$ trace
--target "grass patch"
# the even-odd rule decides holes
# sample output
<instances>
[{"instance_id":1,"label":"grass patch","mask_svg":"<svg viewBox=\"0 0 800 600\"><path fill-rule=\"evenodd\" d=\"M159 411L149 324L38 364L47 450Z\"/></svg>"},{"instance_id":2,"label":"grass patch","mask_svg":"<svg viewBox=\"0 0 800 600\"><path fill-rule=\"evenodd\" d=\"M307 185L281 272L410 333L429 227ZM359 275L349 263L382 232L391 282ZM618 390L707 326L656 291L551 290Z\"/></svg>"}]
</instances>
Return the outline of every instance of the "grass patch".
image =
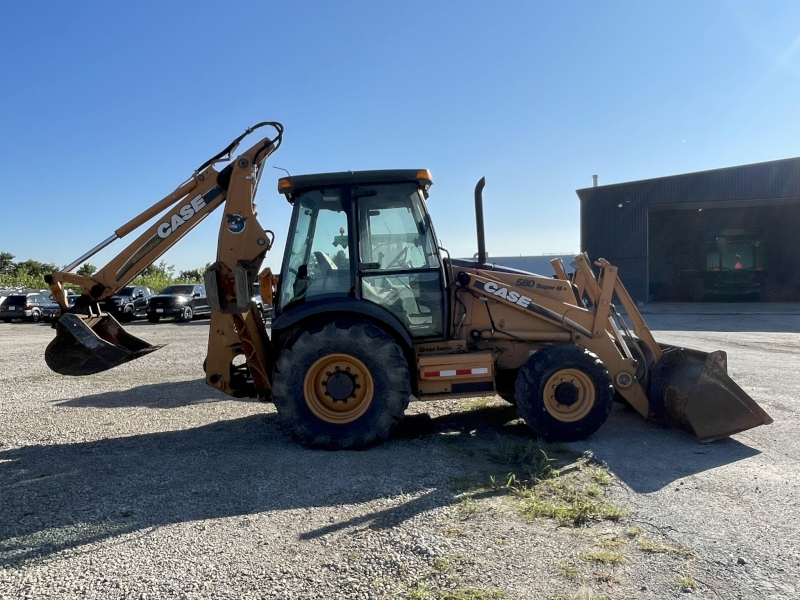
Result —
<instances>
[{"instance_id":1,"label":"grass patch","mask_svg":"<svg viewBox=\"0 0 800 600\"><path fill-rule=\"evenodd\" d=\"M425 584L418 584L408 588L397 597L409 600L500 600L510 598L504 591L494 589L485 590L469 587L444 590L434 589Z\"/></svg>"},{"instance_id":2,"label":"grass patch","mask_svg":"<svg viewBox=\"0 0 800 600\"><path fill-rule=\"evenodd\" d=\"M586 588L579 589L575 595L566 596L559 594L549 597L548 600L609 600L608 596L602 596L590 589Z\"/></svg>"},{"instance_id":3,"label":"grass patch","mask_svg":"<svg viewBox=\"0 0 800 600\"><path fill-rule=\"evenodd\" d=\"M485 397L468 400L459 404L459 408L464 411L475 411L495 406L504 406L508 404L503 401L498 401L493 397Z\"/></svg>"},{"instance_id":4,"label":"grass patch","mask_svg":"<svg viewBox=\"0 0 800 600\"><path fill-rule=\"evenodd\" d=\"M633 539L640 535L644 533L644 529L640 527L636 526L631 526L626 528L625 532L628 537Z\"/></svg>"},{"instance_id":5,"label":"grass patch","mask_svg":"<svg viewBox=\"0 0 800 600\"><path fill-rule=\"evenodd\" d=\"M625 561L624 555L620 552L615 550L601 549L597 549L580 554L579 556L582 560L595 562L605 564L619 564Z\"/></svg>"},{"instance_id":6,"label":"grass patch","mask_svg":"<svg viewBox=\"0 0 800 600\"><path fill-rule=\"evenodd\" d=\"M578 526L594 521L610 520L614 521L624 518L626 511L605 499L605 488L611 485L613 477L605 466L587 464L590 457L585 457L561 470L556 468L555 447L532 439L526 443L506 444L502 446L500 458L514 469L503 478L491 477L490 484L493 489L505 491L519 499L518 507L521 514L527 519L544 518L555 519L561 526Z\"/></svg>"},{"instance_id":7,"label":"grass patch","mask_svg":"<svg viewBox=\"0 0 800 600\"><path fill-rule=\"evenodd\" d=\"M566 578L573 581L578 582L582 581L583 578L578 568L572 564L565 560L561 560L557 563L557 567L560 573Z\"/></svg>"},{"instance_id":8,"label":"grass patch","mask_svg":"<svg viewBox=\"0 0 800 600\"><path fill-rule=\"evenodd\" d=\"M570 476L563 479L551 479L540 482L532 487L518 490L517 494L520 499L519 508L522 515L530 519L541 517L553 519L563 526L579 526L592 521L610 520L615 521L623 518L626 514L624 510L601 497L597 497L592 490L582 483L578 477Z\"/></svg>"},{"instance_id":9,"label":"grass patch","mask_svg":"<svg viewBox=\"0 0 800 600\"><path fill-rule=\"evenodd\" d=\"M596 542L597 546L601 548L613 548L623 546L629 543L625 539L618 536L613 536L611 537L602 537L597 539Z\"/></svg>"},{"instance_id":10,"label":"grass patch","mask_svg":"<svg viewBox=\"0 0 800 600\"><path fill-rule=\"evenodd\" d=\"M559 450L556 446L537 440L529 440L524 443L502 439L497 457L500 462L511 469L506 479L518 484L530 483L555 476L559 473L555 467L556 460L555 455Z\"/></svg>"},{"instance_id":11,"label":"grass patch","mask_svg":"<svg viewBox=\"0 0 800 600\"><path fill-rule=\"evenodd\" d=\"M466 537L467 535L462 528L453 525L449 525L442 528L441 531L443 534L452 537Z\"/></svg>"},{"instance_id":12,"label":"grass patch","mask_svg":"<svg viewBox=\"0 0 800 600\"><path fill-rule=\"evenodd\" d=\"M690 571L686 570L681 573L674 581L674 585L682 590L696 590L698 587L698 583Z\"/></svg>"},{"instance_id":13,"label":"grass patch","mask_svg":"<svg viewBox=\"0 0 800 600\"><path fill-rule=\"evenodd\" d=\"M437 557L432 560L431 564L431 568L435 571L439 573L449 573L453 572L454 568L450 560L444 557Z\"/></svg>"},{"instance_id":14,"label":"grass patch","mask_svg":"<svg viewBox=\"0 0 800 600\"><path fill-rule=\"evenodd\" d=\"M463 518L469 518L479 515L482 509L476 500L470 497L466 497L461 500L457 506L458 513Z\"/></svg>"},{"instance_id":15,"label":"grass patch","mask_svg":"<svg viewBox=\"0 0 800 600\"><path fill-rule=\"evenodd\" d=\"M606 467L597 466L587 467L586 471L589 477L596 483L603 486L610 486L613 482L613 476L611 475Z\"/></svg>"},{"instance_id":16,"label":"grass patch","mask_svg":"<svg viewBox=\"0 0 800 600\"><path fill-rule=\"evenodd\" d=\"M598 583L603 583L609 585L616 585L621 584L622 580L612 574L608 573L598 572L600 571L593 571L593 576Z\"/></svg>"},{"instance_id":17,"label":"grass patch","mask_svg":"<svg viewBox=\"0 0 800 600\"><path fill-rule=\"evenodd\" d=\"M657 553L673 555L688 556L694 556L695 554L693 550L685 546L678 544L673 546L660 543L644 538L640 538L637 542L637 546L641 551L649 553Z\"/></svg>"}]
</instances>

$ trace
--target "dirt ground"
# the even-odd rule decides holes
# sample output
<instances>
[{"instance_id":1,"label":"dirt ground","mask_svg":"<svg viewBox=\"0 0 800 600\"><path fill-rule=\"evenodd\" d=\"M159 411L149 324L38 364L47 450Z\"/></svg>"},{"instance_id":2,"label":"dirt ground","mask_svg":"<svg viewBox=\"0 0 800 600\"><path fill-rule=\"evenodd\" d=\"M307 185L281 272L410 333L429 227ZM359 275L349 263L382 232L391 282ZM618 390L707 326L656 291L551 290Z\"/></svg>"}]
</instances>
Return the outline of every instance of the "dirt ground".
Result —
<instances>
[{"instance_id":1,"label":"dirt ground","mask_svg":"<svg viewBox=\"0 0 800 600\"><path fill-rule=\"evenodd\" d=\"M509 449L530 439L511 407L497 398L412 404L408 420L388 443L364 452L327 452L302 449L282 431L272 405L228 398L203 384L201 368L209 322L148 324L136 322L128 330L154 343L168 343L164 349L106 373L84 378L63 378L48 371L41 354L54 333L47 325L0 324L0 583L0 598L39 597L324 598L667 598L796 598L800 593L800 464L800 423L797 418L800 389L800 306L718 308L648 307L646 318L658 340L706 350L726 349L731 375L776 421L708 446L646 422L620 404L597 434L554 451L564 465L589 452L616 478L605 490L606 499L625 512L623 519L565 527L551 519L521 517L518 496L491 492L490 478L507 474Z\"/></svg>"}]
</instances>

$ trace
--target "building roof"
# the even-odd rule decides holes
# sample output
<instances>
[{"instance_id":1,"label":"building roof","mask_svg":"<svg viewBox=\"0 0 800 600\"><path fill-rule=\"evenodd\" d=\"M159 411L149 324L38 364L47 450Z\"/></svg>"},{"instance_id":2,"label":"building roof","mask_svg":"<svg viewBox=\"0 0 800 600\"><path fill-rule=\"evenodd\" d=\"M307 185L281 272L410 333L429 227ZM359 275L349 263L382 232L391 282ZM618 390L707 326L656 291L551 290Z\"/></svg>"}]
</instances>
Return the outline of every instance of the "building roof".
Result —
<instances>
[{"instance_id":1,"label":"building roof","mask_svg":"<svg viewBox=\"0 0 800 600\"><path fill-rule=\"evenodd\" d=\"M646 201L647 205L742 200L764 200L788 198L800 198L800 157L779 160L630 182L580 189L576 191L582 203L600 200L621 201Z\"/></svg>"}]
</instances>

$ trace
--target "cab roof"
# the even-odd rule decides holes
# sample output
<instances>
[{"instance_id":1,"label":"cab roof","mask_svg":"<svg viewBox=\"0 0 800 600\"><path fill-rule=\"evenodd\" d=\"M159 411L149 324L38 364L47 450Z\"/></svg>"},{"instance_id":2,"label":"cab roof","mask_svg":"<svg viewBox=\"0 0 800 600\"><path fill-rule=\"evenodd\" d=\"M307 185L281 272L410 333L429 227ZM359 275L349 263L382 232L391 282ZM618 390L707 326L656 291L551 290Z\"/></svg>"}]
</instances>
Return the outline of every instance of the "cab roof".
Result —
<instances>
[{"instance_id":1,"label":"cab roof","mask_svg":"<svg viewBox=\"0 0 800 600\"><path fill-rule=\"evenodd\" d=\"M392 170L376 170L339 172L291 176L280 178L278 182L278 191L290 200L300 192L312 189L346 185L363 185L393 183L415 182L424 190L426 198L428 189L432 184L432 177L429 170L423 169L394 169Z\"/></svg>"}]
</instances>

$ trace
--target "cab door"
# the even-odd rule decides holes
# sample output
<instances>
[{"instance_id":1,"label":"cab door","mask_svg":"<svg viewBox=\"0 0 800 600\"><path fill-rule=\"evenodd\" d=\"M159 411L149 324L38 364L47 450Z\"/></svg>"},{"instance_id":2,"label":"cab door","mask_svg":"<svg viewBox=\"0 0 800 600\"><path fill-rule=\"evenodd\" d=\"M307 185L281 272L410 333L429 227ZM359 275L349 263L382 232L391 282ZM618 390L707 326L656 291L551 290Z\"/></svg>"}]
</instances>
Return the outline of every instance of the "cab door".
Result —
<instances>
[{"instance_id":1,"label":"cab door","mask_svg":"<svg viewBox=\"0 0 800 600\"><path fill-rule=\"evenodd\" d=\"M368 186L357 186L352 189L352 197L356 206L359 239L358 276L361 298L381 306L396 316L414 340L442 340L446 335L446 299L443 267L435 240L435 235L419 188L414 182Z\"/></svg>"},{"instance_id":2,"label":"cab door","mask_svg":"<svg viewBox=\"0 0 800 600\"><path fill-rule=\"evenodd\" d=\"M354 296L351 263L350 225L348 187L306 191L296 198L279 285L279 301L275 306L277 314L308 301L316 301Z\"/></svg>"}]
</instances>

